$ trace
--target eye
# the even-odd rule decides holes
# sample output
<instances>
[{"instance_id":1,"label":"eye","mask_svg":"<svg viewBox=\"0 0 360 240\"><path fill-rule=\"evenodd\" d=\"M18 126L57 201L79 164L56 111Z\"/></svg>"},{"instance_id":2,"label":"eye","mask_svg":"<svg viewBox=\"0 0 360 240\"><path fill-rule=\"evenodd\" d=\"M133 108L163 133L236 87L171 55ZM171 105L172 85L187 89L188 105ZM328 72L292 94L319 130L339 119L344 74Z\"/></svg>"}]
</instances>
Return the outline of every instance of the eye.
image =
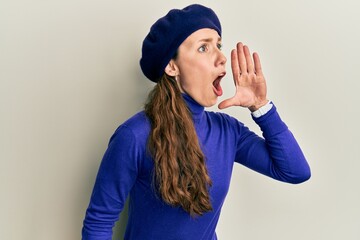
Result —
<instances>
[{"instance_id":1,"label":"eye","mask_svg":"<svg viewBox=\"0 0 360 240\"><path fill-rule=\"evenodd\" d=\"M223 45L221 44L223 43L218 43L217 46L219 50L222 50Z\"/></svg>"},{"instance_id":2,"label":"eye","mask_svg":"<svg viewBox=\"0 0 360 240\"><path fill-rule=\"evenodd\" d=\"M207 44L206 46L205 44L203 45L199 48L198 49L199 52L206 52L207 48Z\"/></svg>"}]
</instances>

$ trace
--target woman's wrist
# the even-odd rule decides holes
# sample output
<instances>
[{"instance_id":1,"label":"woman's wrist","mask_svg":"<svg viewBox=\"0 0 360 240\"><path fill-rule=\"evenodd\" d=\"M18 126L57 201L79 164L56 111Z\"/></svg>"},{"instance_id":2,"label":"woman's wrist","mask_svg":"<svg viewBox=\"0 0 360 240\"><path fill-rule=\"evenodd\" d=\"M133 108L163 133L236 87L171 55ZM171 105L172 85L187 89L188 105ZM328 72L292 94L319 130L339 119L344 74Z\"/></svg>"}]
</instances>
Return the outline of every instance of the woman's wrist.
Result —
<instances>
[{"instance_id":1,"label":"woman's wrist","mask_svg":"<svg viewBox=\"0 0 360 240\"><path fill-rule=\"evenodd\" d=\"M253 105L247 108L252 112L254 112L258 110L262 107L266 105L270 102L268 99L265 99L265 100L255 105Z\"/></svg>"},{"instance_id":2,"label":"woman's wrist","mask_svg":"<svg viewBox=\"0 0 360 240\"><path fill-rule=\"evenodd\" d=\"M273 105L270 101L267 101L267 103L251 113L253 117L257 118L262 116L266 114L269 110L270 111Z\"/></svg>"}]
</instances>

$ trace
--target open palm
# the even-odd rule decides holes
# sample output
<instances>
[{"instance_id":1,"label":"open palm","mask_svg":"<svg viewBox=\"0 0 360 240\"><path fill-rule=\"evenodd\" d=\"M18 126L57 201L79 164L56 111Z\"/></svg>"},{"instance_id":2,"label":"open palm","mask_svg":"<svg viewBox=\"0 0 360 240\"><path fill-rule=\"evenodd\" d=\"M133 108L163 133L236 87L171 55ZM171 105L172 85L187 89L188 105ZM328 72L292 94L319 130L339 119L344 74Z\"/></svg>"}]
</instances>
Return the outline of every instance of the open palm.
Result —
<instances>
[{"instance_id":1,"label":"open palm","mask_svg":"<svg viewBox=\"0 0 360 240\"><path fill-rule=\"evenodd\" d=\"M267 103L266 93L267 94L266 82L262 72L261 66L260 59L257 53L253 53L253 60L251 57L250 52L248 47L243 45L242 43L237 43L237 49L233 49L231 53L231 64L234 82L236 88L236 92L234 96L221 102L218 107L222 109L232 106L240 106L249 108L252 112L256 110Z\"/></svg>"}]
</instances>

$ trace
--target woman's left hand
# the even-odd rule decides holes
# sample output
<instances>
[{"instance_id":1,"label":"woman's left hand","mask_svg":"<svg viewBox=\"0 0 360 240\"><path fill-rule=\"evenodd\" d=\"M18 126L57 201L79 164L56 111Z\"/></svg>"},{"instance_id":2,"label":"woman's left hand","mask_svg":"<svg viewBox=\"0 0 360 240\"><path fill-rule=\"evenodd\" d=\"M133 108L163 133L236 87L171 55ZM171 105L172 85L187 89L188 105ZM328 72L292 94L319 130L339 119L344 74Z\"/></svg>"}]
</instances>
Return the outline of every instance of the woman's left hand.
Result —
<instances>
[{"instance_id":1,"label":"woman's left hand","mask_svg":"<svg viewBox=\"0 0 360 240\"><path fill-rule=\"evenodd\" d=\"M268 101L266 97L267 93L266 82L262 72L261 66L260 59L257 53L253 53L253 60L251 57L250 52L248 47L240 42L237 45L237 50L233 49L231 53L231 64L234 81L236 89L235 95L231 98L227 99L223 101L218 105L219 109L223 109L232 106L240 106L249 108L250 111L254 111L265 105Z\"/></svg>"}]
</instances>

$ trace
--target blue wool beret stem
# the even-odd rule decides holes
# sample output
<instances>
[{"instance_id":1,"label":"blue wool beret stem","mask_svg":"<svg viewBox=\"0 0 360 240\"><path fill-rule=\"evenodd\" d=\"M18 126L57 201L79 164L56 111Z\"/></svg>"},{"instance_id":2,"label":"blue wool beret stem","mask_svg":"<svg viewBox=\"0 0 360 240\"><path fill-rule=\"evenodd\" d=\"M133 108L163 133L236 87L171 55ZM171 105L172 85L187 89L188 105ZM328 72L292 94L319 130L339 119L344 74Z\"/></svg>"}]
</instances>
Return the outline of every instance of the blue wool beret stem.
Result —
<instances>
[{"instance_id":1,"label":"blue wool beret stem","mask_svg":"<svg viewBox=\"0 0 360 240\"><path fill-rule=\"evenodd\" d=\"M150 31L143 41L142 52L142 56L140 60L140 66L145 76L153 82L157 82L163 74L166 66L175 54L178 48L185 39L194 32L203 28L210 28L216 30L221 37L221 23L213 10L204 6L198 4L194 4L181 9L174 9L169 11L168 14L156 21L150 29Z\"/></svg>"}]
</instances>

